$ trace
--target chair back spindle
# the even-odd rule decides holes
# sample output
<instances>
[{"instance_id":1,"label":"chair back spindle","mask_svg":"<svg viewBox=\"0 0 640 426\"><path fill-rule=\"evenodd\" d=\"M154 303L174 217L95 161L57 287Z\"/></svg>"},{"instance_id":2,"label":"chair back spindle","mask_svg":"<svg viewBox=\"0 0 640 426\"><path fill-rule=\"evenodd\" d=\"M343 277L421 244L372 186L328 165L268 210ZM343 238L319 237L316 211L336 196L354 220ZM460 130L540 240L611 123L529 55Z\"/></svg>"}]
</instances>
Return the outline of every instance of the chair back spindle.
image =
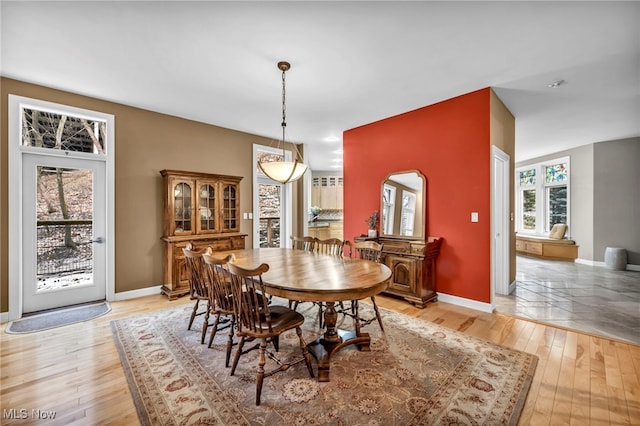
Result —
<instances>
[{"instance_id":1,"label":"chair back spindle","mask_svg":"<svg viewBox=\"0 0 640 426\"><path fill-rule=\"evenodd\" d=\"M339 257L343 255L344 244L342 240L335 238L329 238L331 239L321 240L317 239L315 243L316 252L321 254L325 254Z\"/></svg>"}]
</instances>

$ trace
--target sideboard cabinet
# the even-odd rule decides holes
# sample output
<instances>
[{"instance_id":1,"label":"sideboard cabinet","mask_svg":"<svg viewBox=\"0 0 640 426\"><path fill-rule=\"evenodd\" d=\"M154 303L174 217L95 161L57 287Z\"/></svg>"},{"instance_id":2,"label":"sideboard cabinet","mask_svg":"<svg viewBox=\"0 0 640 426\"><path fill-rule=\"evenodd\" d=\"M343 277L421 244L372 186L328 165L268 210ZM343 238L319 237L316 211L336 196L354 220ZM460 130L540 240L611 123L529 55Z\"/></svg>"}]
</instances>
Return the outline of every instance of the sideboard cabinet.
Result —
<instances>
[{"instance_id":1,"label":"sideboard cabinet","mask_svg":"<svg viewBox=\"0 0 640 426\"><path fill-rule=\"evenodd\" d=\"M393 237L381 236L376 239L383 244L381 261L387 265L392 271L392 277L389 286L385 292L402 298L419 308L425 308L428 301L437 301L436 282L436 267L435 262L440 250L443 238L437 237L429 237L425 240L421 239L408 239L400 237Z\"/></svg>"},{"instance_id":2,"label":"sideboard cabinet","mask_svg":"<svg viewBox=\"0 0 640 426\"><path fill-rule=\"evenodd\" d=\"M189 293L189 275L186 269L182 249L190 242L197 248L210 247L215 251L245 248L245 234L240 234L240 209L239 186L242 177L173 170L162 170L164 194L163 235L164 248L163 267L164 284L160 291L171 300Z\"/></svg>"}]
</instances>

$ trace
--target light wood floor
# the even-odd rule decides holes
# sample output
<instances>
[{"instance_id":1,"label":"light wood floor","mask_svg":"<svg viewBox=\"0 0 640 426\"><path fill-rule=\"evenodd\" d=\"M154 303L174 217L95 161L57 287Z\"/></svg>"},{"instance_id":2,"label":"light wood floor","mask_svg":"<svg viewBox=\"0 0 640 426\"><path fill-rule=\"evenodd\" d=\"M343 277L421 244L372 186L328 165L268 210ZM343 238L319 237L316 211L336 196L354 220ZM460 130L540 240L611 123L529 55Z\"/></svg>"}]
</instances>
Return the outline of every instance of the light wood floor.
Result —
<instances>
[{"instance_id":1,"label":"light wood floor","mask_svg":"<svg viewBox=\"0 0 640 426\"><path fill-rule=\"evenodd\" d=\"M488 314L440 302L429 304L426 309L420 310L398 300L381 296L376 298L379 306L397 311L500 344L538 355L539 363L519 424L524 425L640 425L640 346L561 329L498 314ZM18 335L0 334L0 409L2 413L0 424L95 425L101 424L136 425L138 420L112 336L109 322L114 319L189 302L186 297L169 303L165 297L159 295L112 303L111 313L92 321L34 334ZM55 411L55 419L34 422L32 410ZM11 408L18 415L28 413L27 420L6 419Z\"/></svg>"}]
</instances>

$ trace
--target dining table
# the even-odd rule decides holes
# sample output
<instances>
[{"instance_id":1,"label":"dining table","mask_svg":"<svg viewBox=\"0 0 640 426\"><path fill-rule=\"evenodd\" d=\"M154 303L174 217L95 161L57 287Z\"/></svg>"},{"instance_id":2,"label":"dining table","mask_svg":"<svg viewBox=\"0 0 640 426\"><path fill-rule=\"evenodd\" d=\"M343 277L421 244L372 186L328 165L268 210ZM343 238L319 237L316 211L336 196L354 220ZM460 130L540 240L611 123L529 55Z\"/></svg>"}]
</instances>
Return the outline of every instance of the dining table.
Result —
<instances>
[{"instance_id":1,"label":"dining table","mask_svg":"<svg viewBox=\"0 0 640 426\"><path fill-rule=\"evenodd\" d=\"M330 381L330 372L331 356L346 346L354 344L362 351L370 351L370 335L361 331L358 327L353 330L346 330L336 327L338 315L335 305L338 302L365 299L384 291L387 287L391 277L391 270L384 264L367 260L340 256L335 256L288 248L257 248L217 252L216 256L234 255L233 263L247 269L253 269L264 263L269 264L269 270L261 275L268 294L290 300L327 303L324 313L324 334L308 344L307 348L316 360L318 368L318 380L322 382Z\"/></svg>"}]
</instances>

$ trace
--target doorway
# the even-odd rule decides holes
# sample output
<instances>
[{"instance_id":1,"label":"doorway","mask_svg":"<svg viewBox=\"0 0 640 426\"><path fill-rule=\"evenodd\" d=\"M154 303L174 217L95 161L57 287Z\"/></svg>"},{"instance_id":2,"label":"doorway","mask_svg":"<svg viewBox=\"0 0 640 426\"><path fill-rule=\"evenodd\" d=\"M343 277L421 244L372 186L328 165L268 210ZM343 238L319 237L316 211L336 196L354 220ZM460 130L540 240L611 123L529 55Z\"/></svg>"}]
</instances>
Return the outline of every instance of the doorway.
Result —
<instances>
[{"instance_id":1,"label":"doorway","mask_svg":"<svg viewBox=\"0 0 640 426\"><path fill-rule=\"evenodd\" d=\"M272 159L290 161L292 151L284 151L284 158L282 149L253 144L253 206L251 217L245 217L253 220L253 248L278 247L290 247L290 237L292 230L292 203L291 184L283 184L269 179L257 166L257 162L266 159Z\"/></svg>"},{"instance_id":2,"label":"doorway","mask_svg":"<svg viewBox=\"0 0 640 426\"><path fill-rule=\"evenodd\" d=\"M105 299L106 295L105 210L105 164L101 161L44 155L24 154L23 159L22 201L23 221L22 231L23 251L23 313L27 313Z\"/></svg>"},{"instance_id":3,"label":"doorway","mask_svg":"<svg viewBox=\"0 0 640 426\"><path fill-rule=\"evenodd\" d=\"M113 300L115 293L113 278L114 274L114 119L112 115L13 95L9 96L9 244L13 249L9 251L9 320L20 319L23 314L99 300Z\"/></svg>"}]
</instances>

